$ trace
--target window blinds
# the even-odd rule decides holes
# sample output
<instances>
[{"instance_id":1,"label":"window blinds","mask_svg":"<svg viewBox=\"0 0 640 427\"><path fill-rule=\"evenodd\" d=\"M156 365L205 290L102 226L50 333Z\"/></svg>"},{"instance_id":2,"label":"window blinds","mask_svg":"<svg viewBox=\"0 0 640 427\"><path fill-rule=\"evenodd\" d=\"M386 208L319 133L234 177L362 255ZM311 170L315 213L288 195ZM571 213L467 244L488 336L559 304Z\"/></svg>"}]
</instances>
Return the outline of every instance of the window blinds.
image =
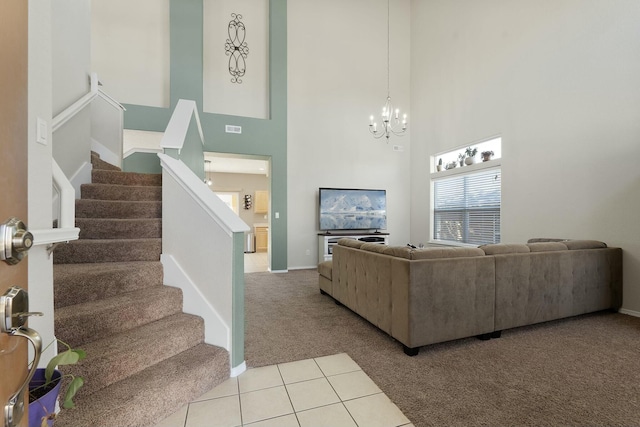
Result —
<instances>
[{"instance_id":1,"label":"window blinds","mask_svg":"<svg viewBox=\"0 0 640 427\"><path fill-rule=\"evenodd\" d=\"M480 172L461 175L440 179L434 181L434 239L439 240L447 240L479 245L500 242L501 173L500 169L492 169Z\"/></svg>"}]
</instances>

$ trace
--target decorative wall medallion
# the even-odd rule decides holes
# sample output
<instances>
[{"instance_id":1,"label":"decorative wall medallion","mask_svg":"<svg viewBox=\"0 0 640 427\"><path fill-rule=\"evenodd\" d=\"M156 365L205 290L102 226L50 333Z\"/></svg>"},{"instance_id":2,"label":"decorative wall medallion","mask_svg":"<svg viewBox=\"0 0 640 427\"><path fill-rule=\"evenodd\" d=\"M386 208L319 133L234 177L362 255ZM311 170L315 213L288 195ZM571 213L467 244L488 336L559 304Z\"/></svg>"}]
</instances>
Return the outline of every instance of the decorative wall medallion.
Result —
<instances>
[{"instance_id":1,"label":"decorative wall medallion","mask_svg":"<svg viewBox=\"0 0 640 427\"><path fill-rule=\"evenodd\" d=\"M225 54L229 57L228 68L232 77L230 82L241 84L242 80L241 77L245 76L246 68L246 61L249 51L248 45L245 40L246 33L245 24L241 22L242 16L241 14L232 13L230 17L234 18L228 23L228 38L225 44Z\"/></svg>"}]
</instances>

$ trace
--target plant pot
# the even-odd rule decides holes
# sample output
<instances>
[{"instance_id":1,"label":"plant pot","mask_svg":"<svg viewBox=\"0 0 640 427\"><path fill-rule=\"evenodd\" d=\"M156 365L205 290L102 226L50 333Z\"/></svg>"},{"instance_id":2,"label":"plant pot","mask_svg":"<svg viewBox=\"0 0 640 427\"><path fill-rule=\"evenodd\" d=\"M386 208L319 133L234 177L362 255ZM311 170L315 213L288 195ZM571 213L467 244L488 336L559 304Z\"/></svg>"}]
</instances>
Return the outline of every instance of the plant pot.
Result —
<instances>
[{"instance_id":1,"label":"plant pot","mask_svg":"<svg viewBox=\"0 0 640 427\"><path fill-rule=\"evenodd\" d=\"M482 154L482 161L485 162L491 160L492 154L488 153L490 154Z\"/></svg>"},{"instance_id":2,"label":"plant pot","mask_svg":"<svg viewBox=\"0 0 640 427\"><path fill-rule=\"evenodd\" d=\"M438 172L440 172L442 169L442 165L437 165L436 167Z\"/></svg>"},{"instance_id":3,"label":"plant pot","mask_svg":"<svg viewBox=\"0 0 640 427\"><path fill-rule=\"evenodd\" d=\"M465 160L465 164L467 165L471 165L475 163L475 157L466 157Z\"/></svg>"},{"instance_id":4,"label":"plant pot","mask_svg":"<svg viewBox=\"0 0 640 427\"><path fill-rule=\"evenodd\" d=\"M55 412L57 400L62 382L60 381L61 373L56 369L53 374L52 381L56 381L56 385L42 396L35 400L29 402L29 427L40 427L42 424L42 419ZM37 368L35 373L29 384L29 392L45 383L45 369L41 368ZM52 426L53 424L53 420L47 420L47 425Z\"/></svg>"}]
</instances>

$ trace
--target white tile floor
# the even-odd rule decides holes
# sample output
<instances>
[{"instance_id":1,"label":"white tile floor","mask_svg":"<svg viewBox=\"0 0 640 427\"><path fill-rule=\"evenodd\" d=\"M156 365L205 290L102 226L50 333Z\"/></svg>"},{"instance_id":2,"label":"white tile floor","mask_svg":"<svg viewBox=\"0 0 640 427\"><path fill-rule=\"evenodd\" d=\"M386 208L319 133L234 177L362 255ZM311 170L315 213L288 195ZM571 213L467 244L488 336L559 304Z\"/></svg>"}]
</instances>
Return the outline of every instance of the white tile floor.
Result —
<instances>
[{"instance_id":1,"label":"white tile floor","mask_svg":"<svg viewBox=\"0 0 640 427\"><path fill-rule=\"evenodd\" d=\"M260 272L264 272L268 271L268 257L266 252L258 252L254 253L244 253L244 269L245 273Z\"/></svg>"},{"instance_id":2,"label":"white tile floor","mask_svg":"<svg viewBox=\"0 0 640 427\"><path fill-rule=\"evenodd\" d=\"M241 426L264 427L414 427L402 413L346 353L264 367L249 369L236 378L232 378L187 405L155 427L237 427Z\"/></svg>"}]
</instances>

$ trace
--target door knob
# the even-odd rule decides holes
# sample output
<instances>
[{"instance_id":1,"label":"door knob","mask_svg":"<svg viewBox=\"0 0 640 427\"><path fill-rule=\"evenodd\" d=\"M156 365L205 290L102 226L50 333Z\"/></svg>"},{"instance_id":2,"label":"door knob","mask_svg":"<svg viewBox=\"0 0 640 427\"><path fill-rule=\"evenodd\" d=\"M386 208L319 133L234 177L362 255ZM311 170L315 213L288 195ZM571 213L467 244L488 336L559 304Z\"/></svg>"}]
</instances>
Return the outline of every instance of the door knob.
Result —
<instances>
[{"instance_id":1,"label":"door knob","mask_svg":"<svg viewBox=\"0 0 640 427\"><path fill-rule=\"evenodd\" d=\"M0 259L11 265L16 264L21 261L33 244L33 235L27 229L26 225L19 219L13 217L8 219L5 223L0 224Z\"/></svg>"}]
</instances>

